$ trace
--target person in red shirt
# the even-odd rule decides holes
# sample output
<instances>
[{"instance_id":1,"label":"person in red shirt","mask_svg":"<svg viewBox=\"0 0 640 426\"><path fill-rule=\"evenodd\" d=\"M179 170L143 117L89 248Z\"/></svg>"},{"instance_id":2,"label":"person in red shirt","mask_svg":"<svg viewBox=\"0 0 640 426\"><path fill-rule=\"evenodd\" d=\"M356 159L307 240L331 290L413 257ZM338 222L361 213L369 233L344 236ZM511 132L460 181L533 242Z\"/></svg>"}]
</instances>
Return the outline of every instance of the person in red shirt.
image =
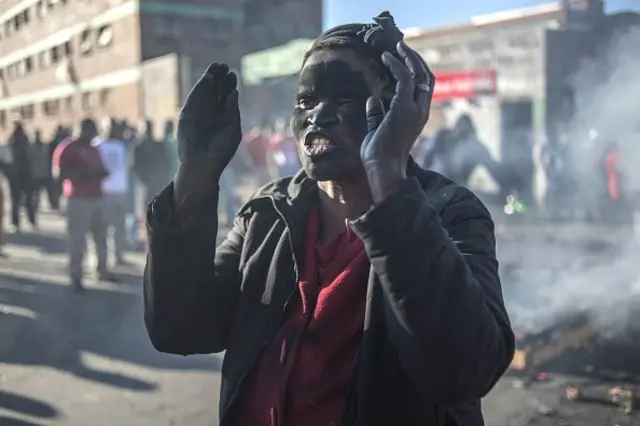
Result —
<instances>
[{"instance_id":1,"label":"person in red shirt","mask_svg":"<svg viewBox=\"0 0 640 426\"><path fill-rule=\"evenodd\" d=\"M114 277L110 272L107 263L107 222L103 212L102 195L102 182L109 174L101 159L99 152L91 143L98 134L97 124L92 119L86 119L81 122L79 137L75 140L67 139L59 145L54 153L52 162L53 174L63 179L63 193L67 200L67 221L69 244L69 271L73 290L83 290L83 263L86 250L86 234L91 233L93 238L98 260L98 271L100 280L116 281Z\"/></svg>"},{"instance_id":2,"label":"person in red shirt","mask_svg":"<svg viewBox=\"0 0 640 426\"><path fill-rule=\"evenodd\" d=\"M246 151L253 173L258 181L258 185L263 185L270 180L270 175L268 165L269 139L266 129L254 128L244 137L244 139L246 146Z\"/></svg>"},{"instance_id":3,"label":"person in red shirt","mask_svg":"<svg viewBox=\"0 0 640 426\"><path fill-rule=\"evenodd\" d=\"M224 242L217 248L219 179L242 141L236 77L225 64L213 63L191 91L182 109L178 127L181 167L174 181L152 202L148 211L149 250L144 281L145 322L150 339L157 350L182 355L225 352L220 399L220 426L425 426L484 426L479 400L489 392L513 359L515 340L504 305L495 250L494 224L488 211L472 192L433 172L419 168L408 153L428 120L435 78L419 55L407 46L388 11L375 18L373 24L350 24L328 30L315 41L303 59L291 123L303 169L293 177L277 180L260 189L239 212Z\"/></svg>"}]
</instances>

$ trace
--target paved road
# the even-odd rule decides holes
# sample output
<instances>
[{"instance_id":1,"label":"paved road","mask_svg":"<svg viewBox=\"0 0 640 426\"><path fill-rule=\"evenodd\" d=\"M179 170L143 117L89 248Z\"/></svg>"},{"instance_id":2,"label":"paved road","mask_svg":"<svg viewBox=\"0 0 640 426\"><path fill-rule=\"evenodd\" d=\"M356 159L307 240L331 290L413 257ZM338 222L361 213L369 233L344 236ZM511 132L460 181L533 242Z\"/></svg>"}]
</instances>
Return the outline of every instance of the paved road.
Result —
<instances>
[{"instance_id":1,"label":"paved road","mask_svg":"<svg viewBox=\"0 0 640 426\"><path fill-rule=\"evenodd\" d=\"M66 279L64 229L62 220L52 214L43 214L40 232L11 237L7 248L8 258L0 260L0 426L62 425L67 426L169 426L173 425L210 426L215 424L218 396L220 359L215 356L190 357L186 358L158 354L149 344L142 321L141 288L142 253L133 253L128 257L134 265L115 270L122 279L122 284L99 283L91 276L87 281L89 291L81 295L71 293ZM95 269L89 264L87 271Z\"/></svg>"},{"instance_id":2,"label":"paved road","mask_svg":"<svg viewBox=\"0 0 640 426\"><path fill-rule=\"evenodd\" d=\"M53 425L76 426L216 426L220 360L217 356L181 357L158 354L149 344L142 321L140 278L144 260L142 253L131 253L129 257L133 265L115 270L122 279L122 284L97 283L93 277L87 280L89 291L81 295L70 293L65 272L64 222L54 214L46 213L42 215L41 232L11 237L7 249L9 257L0 259L0 426L36 426ZM513 426L531 424L528 419L539 416L540 404L559 405L561 386L556 386L554 392L525 390L514 388L512 379L504 379L484 403L488 426ZM91 263L87 268L89 275L94 268ZM540 402L544 397L552 400Z\"/></svg>"}]
</instances>

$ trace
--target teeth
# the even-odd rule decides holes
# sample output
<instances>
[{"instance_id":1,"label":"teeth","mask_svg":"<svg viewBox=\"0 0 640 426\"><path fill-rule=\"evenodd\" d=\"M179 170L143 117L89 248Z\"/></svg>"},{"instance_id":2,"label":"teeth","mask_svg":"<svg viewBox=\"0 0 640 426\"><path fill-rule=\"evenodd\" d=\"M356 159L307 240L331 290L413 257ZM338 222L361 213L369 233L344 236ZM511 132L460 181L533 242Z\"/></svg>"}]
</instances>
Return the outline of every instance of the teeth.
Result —
<instances>
[{"instance_id":1,"label":"teeth","mask_svg":"<svg viewBox=\"0 0 640 426\"><path fill-rule=\"evenodd\" d=\"M328 139L319 137L320 138L315 138L311 141L311 145L314 146L323 146L332 145L332 142L329 140Z\"/></svg>"},{"instance_id":2,"label":"teeth","mask_svg":"<svg viewBox=\"0 0 640 426\"><path fill-rule=\"evenodd\" d=\"M333 149L333 145L329 144L319 144L313 143L312 145L308 146L305 147L305 153L310 156L319 155L323 153L327 152Z\"/></svg>"}]
</instances>

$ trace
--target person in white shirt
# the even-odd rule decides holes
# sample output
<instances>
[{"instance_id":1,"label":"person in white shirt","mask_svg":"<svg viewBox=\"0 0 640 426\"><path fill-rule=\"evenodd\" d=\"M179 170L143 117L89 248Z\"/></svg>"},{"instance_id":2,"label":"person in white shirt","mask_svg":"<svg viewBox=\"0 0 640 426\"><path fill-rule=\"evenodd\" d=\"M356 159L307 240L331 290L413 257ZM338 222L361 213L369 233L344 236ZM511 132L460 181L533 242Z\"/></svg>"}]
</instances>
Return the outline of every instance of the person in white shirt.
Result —
<instances>
[{"instance_id":1,"label":"person in white shirt","mask_svg":"<svg viewBox=\"0 0 640 426\"><path fill-rule=\"evenodd\" d=\"M111 118L106 122L106 126L103 125L105 137L95 139L95 143L103 161L110 174L102 183L103 198L105 215L109 225L113 230L115 256L117 264L125 264L124 253L127 244L126 225L126 218L129 187L129 155L123 139L124 126L117 119Z\"/></svg>"}]
</instances>

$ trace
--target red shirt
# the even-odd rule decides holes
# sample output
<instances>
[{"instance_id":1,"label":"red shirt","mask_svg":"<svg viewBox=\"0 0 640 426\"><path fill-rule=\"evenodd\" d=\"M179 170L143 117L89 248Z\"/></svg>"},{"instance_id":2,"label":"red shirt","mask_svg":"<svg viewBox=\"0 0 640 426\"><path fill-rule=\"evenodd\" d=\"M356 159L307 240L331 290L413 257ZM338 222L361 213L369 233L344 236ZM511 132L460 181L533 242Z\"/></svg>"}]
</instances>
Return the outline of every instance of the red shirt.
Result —
<instances>
[{"instance_id":1,"label":"red shirt","mask_svg":"<svg viewBox=\"0 0 640 426\"><path fill-rule=\"evenodd\" d=\"M76 141L71 141L67 139L60 144L54 152L52 160L52 169L60 168L61 170L68 169L82 170L84 168L89 169L104 168L99 152L94 146ZM65 179L63 183L63 194L67 197L98 197L102 196L102 190L101 186L102 178L86 178L75 180Z\"/></svg>"},{"instance_id":2,"label":"red shirt","mask_svg":"<svg viewBox=\"0 0 640 426\"><path fill-rule=\"evenodd\" d=\"M608 190L610 198L614 201L618 200L620 192L618 174L619 176L620 153L616 150L607 154L605 158L605 167L607 175L607 182Z\"/></svg>"},{"instance_id":3,"label":"red shirt","mask_svg":"<svg viewBox=\"0 0 640 426\"><path fill-rule=\"evenodd\" d=\"M235 426L277 426L281 420L283 426L319 426L338 425L345 407L347 394L358 348L361 342L364 320L369 262L360 239L347 230L323 245L318 244L319 220L317 212L313 209L308 222L306 251L299 284L300 297L291 301L283 325L267 346L247 379L245 386L235 404L235 415L231 424Z\"/></svg>"},{"instance_id":4,"label":"red shirt","mask_svg":"<svg viewBox=\"0 0 640 426\"><path fill-rule=\"evenodd\" d=\"M267 166L267 155L269 142L267 138L262 135L258 133L250 133L245 137L246 149L248 154L252 161L254 167L263 168Z\"/></svg>"}]
</instances>

